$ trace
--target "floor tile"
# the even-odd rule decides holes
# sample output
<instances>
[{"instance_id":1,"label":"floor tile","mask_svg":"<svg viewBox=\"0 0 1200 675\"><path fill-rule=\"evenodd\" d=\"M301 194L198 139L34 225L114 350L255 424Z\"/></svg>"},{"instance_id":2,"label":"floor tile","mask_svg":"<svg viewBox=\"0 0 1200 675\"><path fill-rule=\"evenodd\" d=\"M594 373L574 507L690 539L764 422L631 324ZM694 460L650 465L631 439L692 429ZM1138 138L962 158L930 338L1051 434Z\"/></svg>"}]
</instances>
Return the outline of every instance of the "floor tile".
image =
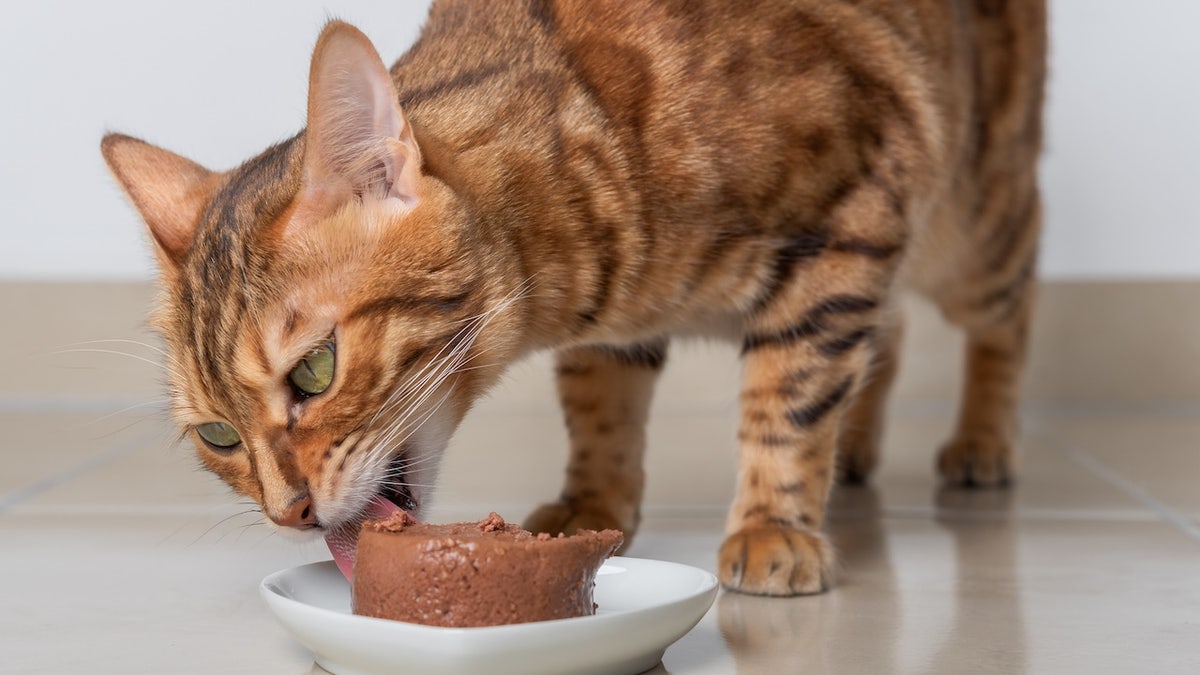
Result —
<instances>
[{"instance_id":1,"label":"floor tile","mask_svg":"<svg viewBox=\"0 0 1200 675\"><path fill-rule=\"evenodd\" d=\"M277 627L258 596L257 582L269 572L328 556L311 546L304 548L257 532L241 536L240 522L217 523L217 518L141 515L136 517L76 515L66 516L0 515L0 534L5 546L0 561L0 644L3 650L2 671L16 673L271 673L304 672L312 658Z\"/></svg>"},{"instance_id":2,"label":"floor tile","mask_svg":"<svg viewBox=\"0 0 1200 675\"><path fill-rule=\"evenodd\" d=\"M826 595L791 599L763 598L723 592L706 624L716 623L728 654L713 654L703 663L690 663L687 672L736 672L742 675L773 675L783 672L828 673L1063 673L1189 672L1200 663L1200 646L1193 641L1200 584L1188 570L1200 562L1200 547L1162 524L1055 521L976 521L885 518L873 521L834 521L831 535L842 556L838 587ZM667 556L705 538L660 525L640 541L642 554ZM709 566L716 556L698 548L686 562ZM679 660L697 659L696 654L681 643ZM674 655L670 650L663 664L674 673Z\"/></svg>"},{"instance_id":3,"label":"floor tile","mask_svg":"<svg viewBox=\"0 0 1200 675\"><path fill-rule=\"evenodd\" d=\"M112 463L144 446L164 442L168 435L161 420L153 416L124 414L113 416L100 411L85 413L57 412L0 412L0 426L4 431L4 437L0 444L0 458L6 467L0 474L0 511L97 468Z\"/></svg>"},{"instance_id":4,"label":"floor tile","mask_svg":"<svg viewBox=\"0 0 1200 675\"><path fill-rule=\"evenodd\" d=\"M1089 471L1064 452L1050 429L1026 427L1018 441L1018 476L1013 490L968 490L942 489L934 467L937 450L948 437L953 426L952 418L933 416L909 417L893 416L889 421L879 468L872 482L879 487L881 501L888 512L914 513L955 510L963 502L969 502L977 516L984 505L991 503L993 512L1025 515L1030 517L1081 514L1118 519L1144 519L1153 517L1152 510Z\"/></svg>"},{"instance_id":5,"label":"floor tile","mask_svg":"<svg viewBox=\"0 0 1200 675\"><path fill-rule=\"evenodd\" d=\"M1058 440L1066 450L1098 463L1100 469L1109 471L1120 485L1200 523L1200 488L1196 485L1200 473L1200 415L1148 413L1139 414L1121 413L1072 415L1057 419L1054 432Z\"/></svg>"}]
</instances>

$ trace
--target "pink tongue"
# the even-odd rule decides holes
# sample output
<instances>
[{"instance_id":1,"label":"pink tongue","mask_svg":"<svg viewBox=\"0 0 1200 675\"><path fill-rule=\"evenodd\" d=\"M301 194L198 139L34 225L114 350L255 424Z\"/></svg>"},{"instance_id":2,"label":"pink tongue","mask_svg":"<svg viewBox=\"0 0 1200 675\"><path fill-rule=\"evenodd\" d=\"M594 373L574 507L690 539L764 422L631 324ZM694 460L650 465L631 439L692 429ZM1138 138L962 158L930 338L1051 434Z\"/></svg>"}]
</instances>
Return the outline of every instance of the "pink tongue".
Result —
<instances>
[{"instance_id":1,"label":"pink tongue","mask_svg":"<svg viewBox=\"0 0 1200 675\"><path fill-rule=\"evenodd\" d=\"M357 542L359 531L357 527L349 527L338 531L325 537L327 545L334 558L336 565L348 581L352 581ZM364 514L364 519L380 519L385 518L401 510L398 506L381 496L376 495L369 504Z\"/></svg>"}]
</instances>

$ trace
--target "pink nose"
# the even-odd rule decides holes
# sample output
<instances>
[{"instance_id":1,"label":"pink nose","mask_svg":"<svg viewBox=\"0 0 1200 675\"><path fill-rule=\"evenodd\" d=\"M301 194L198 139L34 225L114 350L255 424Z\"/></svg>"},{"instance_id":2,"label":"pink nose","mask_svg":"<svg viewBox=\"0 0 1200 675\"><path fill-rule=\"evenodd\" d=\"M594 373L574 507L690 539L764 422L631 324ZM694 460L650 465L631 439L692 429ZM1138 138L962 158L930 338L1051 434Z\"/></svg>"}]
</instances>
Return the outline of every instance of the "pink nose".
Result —
<instances>
[{"instance_id":1,"label":"pink nose","mask_svg":"<svg viewBox=\"0 0 1200 675\"><path fill-rule=\"evenodd\" d=\"M311 500L307 491L296 498L281 515L269 514L272 520L277 524L284 527L290 527L298 529L308 529L316 526L317 522L313 512Z\"/></svg>"}]
</instances>

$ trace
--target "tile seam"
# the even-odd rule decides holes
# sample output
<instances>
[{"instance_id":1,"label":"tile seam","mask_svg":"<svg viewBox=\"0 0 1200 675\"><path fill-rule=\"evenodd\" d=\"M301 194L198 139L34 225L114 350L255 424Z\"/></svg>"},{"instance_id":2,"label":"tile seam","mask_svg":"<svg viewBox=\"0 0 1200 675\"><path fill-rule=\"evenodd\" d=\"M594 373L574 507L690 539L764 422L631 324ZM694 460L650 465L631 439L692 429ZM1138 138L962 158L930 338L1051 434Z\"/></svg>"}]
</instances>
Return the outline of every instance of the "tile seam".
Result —
<instances>
[{"instance_id":1,"label":"tile seam","mask_svg":"<svg viewBox=\"0 0 1200 675\"><path fill-rule=\"evenodd\" d=\"M90 457L67 468L51 474L23 487L4 494L0 494L0 514L6 514L15 506L36 496L64 484L89 472L105 466L123 457L132 454L156 436L162 435L160 429L139 436L129 443L118 445Z\"/></svg>"},{"instance_id":2,"label":"tile seam","mask_svg":"<svg viewBox=\"0 0 1200 675\"><path fill-rule=\"evenodd\" d=\"M1188 517L1158 499L1135 483L1084 451L1079 450L1060 440L1056 445L1065 456L1091 473L1145 506L1158 515L1159 519L1168 523L1196 542L1200 542L1200 527Z\"/></svg>"}]
</instances>

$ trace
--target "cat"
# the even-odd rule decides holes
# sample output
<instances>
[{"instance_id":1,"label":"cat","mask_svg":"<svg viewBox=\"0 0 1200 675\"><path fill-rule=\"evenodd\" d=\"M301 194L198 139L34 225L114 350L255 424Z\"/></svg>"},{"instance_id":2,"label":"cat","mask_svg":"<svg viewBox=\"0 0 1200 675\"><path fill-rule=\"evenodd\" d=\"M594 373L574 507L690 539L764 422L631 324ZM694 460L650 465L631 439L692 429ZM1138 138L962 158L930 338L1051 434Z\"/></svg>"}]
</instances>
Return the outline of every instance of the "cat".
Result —
<instances>
[{"instance_id":1,"label":"cat","mask_svg":"<svg viewBox=\"0 0 1200 675\"><path fill-rule=\"evenodd\" d=\"M901 328L895 300L904 288L925 294L967 335L965 384L957 428L938 454L937 469L948 484L992 487L1014 479L1018 391L1035 289L1040 210L1037 176L1046 49L1045 0L766 0L759 2L615 0L435 1L417 42L389 71L364 33L336 19L322 30L311 60L306 129L231 170L219 173L132 137L111 133L100 144L107 165L148 226L162 289L150 321L167 345L171 409L205 465L283 529L326 535L341 564L361 518L404 508L419 516L425 511L441 454L459 421L512 362L536 350L552 350L571 451L562 492L525 521L534 532L617 527L631 539L639 524L646 422L651 395L672 336L717 335L740 343L743 368L736 493L717 560L718 578L728 590L778 596L819 593L834 583L834 552L822 531L827 498L834 482L862 483L874 469Z\"/></svg>"}]
</instances>

